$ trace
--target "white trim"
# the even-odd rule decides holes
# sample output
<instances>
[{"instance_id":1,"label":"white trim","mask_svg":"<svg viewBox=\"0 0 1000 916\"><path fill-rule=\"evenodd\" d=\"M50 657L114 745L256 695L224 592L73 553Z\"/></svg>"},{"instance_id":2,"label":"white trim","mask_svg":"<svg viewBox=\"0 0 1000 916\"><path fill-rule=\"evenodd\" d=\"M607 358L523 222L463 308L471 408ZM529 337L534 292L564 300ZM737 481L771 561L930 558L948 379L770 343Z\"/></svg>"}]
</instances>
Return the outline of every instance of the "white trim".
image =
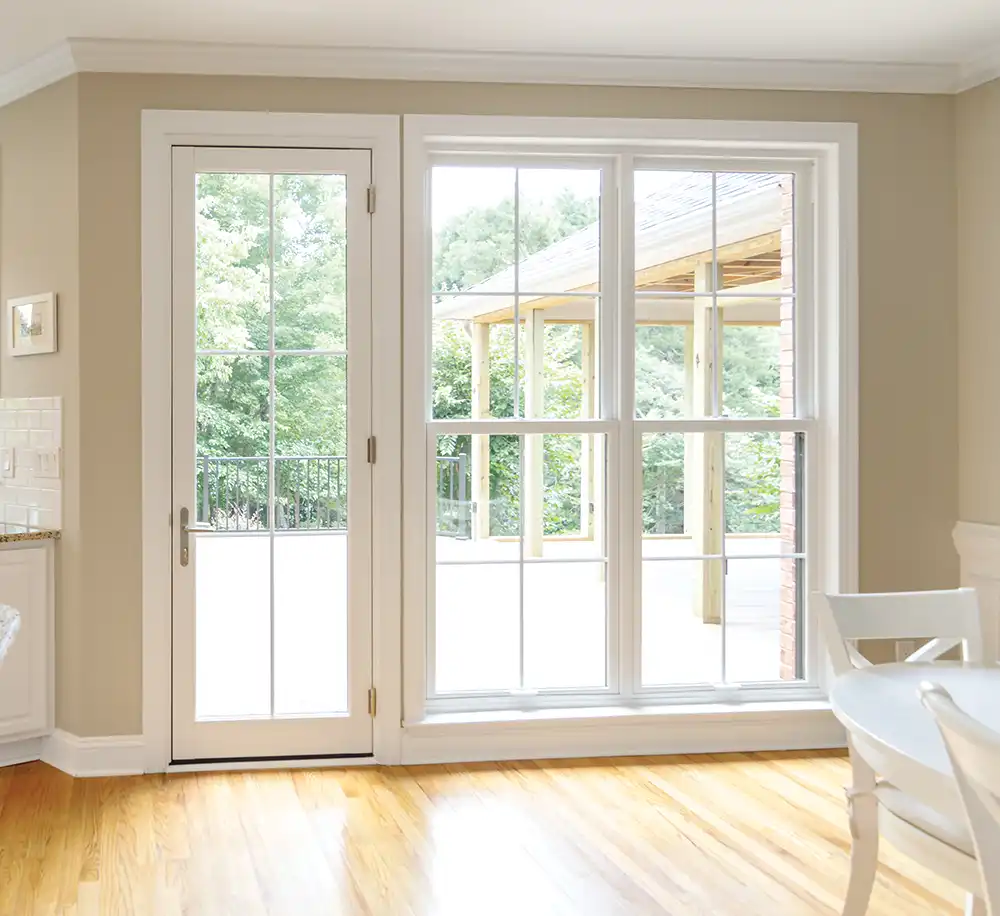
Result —
<instances>
[{"instance_id":1,"label":"white trim","mask_svg":"<svg viewBox=\"0 0 1000 916\"><path fill-rule=\"evenodd\" d=\"M987 52L973 59L962 62L959 68L959 76L951 92L957 94L984 84L1000 77L1000 44L996 44Z\"/></svg>"},{"instance_id":2,"label":"white trim","mask_svg":"<svg viewBox=\"0 0 1000 916\"><path fill-rule=\"evenodd\" d=\"M144 742L142 736L118 736L80 737L56 728L54 733L45 741L40 759L74 777L122 776L144 773Z\"/></svg>"},{"instance_id":3,"label":"white trim","mask_svg":"<svg viewBox=\"0 0 1000 916\"><path fill-rule=\"evenodd\" d=\"M55 83L78 72L79 68L69 42L61 42L22 64L0 75L0 108L32 93Z\"/></svg>"},{"instance_id":4,"label":"white trim","mask_svg":"<svg viewBox=\"0 0 1000 916\"><path fill-rule=\"evenodd\" d=\"M47 738L42 736L0 743L0 768L11 766L34 761L41 759Z\"/></svg>"},{"instance_id":5,"label":"white trim","mask_svg":"<svg viewBox=\"0 0 1000 916\"><path fill-rule=\"evenodd\" d=\"M341 47L327 47L80 38L70 38L0 76L0 107L73 74L84 72L184 74L550 84L940 94L955 94L1000 76L1000 62L997 52L961 62L911 63L666 57Z\"/></svg>"},{"instance_id":6,"label":"white trim","mask_svg":"<svg viewBox=\"0 0 1000 916\"><path fill-rule=\"evenodd\" d=\"M162 772L170 762L171 506L171 150L173 146L263 146L371 149L380 203L372 220L373 276L373 320L378 343L386 353L399 352L399 117L391 115L361 115L147 110L142 113L142 237L143 647L143 762L147 772ZM385 489L374 511L385 537L372 543L376 586L373 595L374 682L379 688L379 713L374 724L374 747L381 763L398 761L400 711L398 673L400 615L399 600L400 556L397 521L391 517L399 502L399 367L390 358L376 377L373 399L373 432L384 439L375 471L375 486Z\"/></svg>"},{"instance_id":7,"label":"white trim","mask_svg":"<svg viewBox=\"0 0 1000 916\"><path fill-rule=\"evenodd\" d=\"M403 119L407 197L404 204L405 262L404 446L410 456L428 453L428 437L442 432L512 434L533 431L611 432L620 422L632 426L630 401L618 392L603 419L583 421L429 420L427 375L429 363L426 191L430 166L438 149L508 150L510 154L615 154L629 157L635 149L645 156L721 157L748 154L765 159L772 170L784 162L802 180L796 210L796 247L801 251L818 250L818 258L800 258L797 295L801 308L797 328L803 356L797 376L804 417L798 419L635 421L636 428L646 432L703 429L776 429L809 432L806 475L820 511L807 513L808 593L818 590L850 592L858 590L858 277L857 124L832 123L408 115ZM433 704L428 698L427 618L432 624L428 583L432 582L433 514L424 506L427 468L410 458L404 486L407 555L405 559L405 720L420 721ZM807 616L804 637L805 666L808 680L826 687L818 637ZM628 488L629 478L640 479L634 460L612 476ZM820 537L818 518L830 519L836 528ZM620 633L622 650L633 642L631 632ZM629 295L621 302L627 333Z\"/></svg>"},{"instance_id":8,"label":"white trim","mask_svg":"<svg viewBox=\"0 0 1000 916\"><path fill-rule=\"evenodd\" d=\"M227 772L253 772L257 771L365 767L377 765L375 759L369 755L364 757L342 757L295 759L260 760L204 762L188 764L170 764L166 769L166 773Z\"/></svg>"},{"instance_id":9,"label":"white trim","mask_svg":"<svg viewBox=\"0 0 1000 916\"><path fill-rule=\"evenodd\" d=\"M595 710L560 711L559 716L540 714L485 716L474 722L468 717L440 715L408 726L404 729L402 762L406 765L433 763L524 759L709 753L838 748L846 746L845 732L824 702L811 703L720 705L699 708Z\"/></svg>"},{"instance_id":10,"label":"white trim","mask_svg":"<svg viewBox=\"0 0 1000 916\"><path fill-rule=\"evenodd\" d=\"M953 531L953 540L961 561L961 584L977 589L984 630L984 651L987 659L994 660L1000 657L1000 525L996 525L959 521Z\"/></svg>"}]
</instances>

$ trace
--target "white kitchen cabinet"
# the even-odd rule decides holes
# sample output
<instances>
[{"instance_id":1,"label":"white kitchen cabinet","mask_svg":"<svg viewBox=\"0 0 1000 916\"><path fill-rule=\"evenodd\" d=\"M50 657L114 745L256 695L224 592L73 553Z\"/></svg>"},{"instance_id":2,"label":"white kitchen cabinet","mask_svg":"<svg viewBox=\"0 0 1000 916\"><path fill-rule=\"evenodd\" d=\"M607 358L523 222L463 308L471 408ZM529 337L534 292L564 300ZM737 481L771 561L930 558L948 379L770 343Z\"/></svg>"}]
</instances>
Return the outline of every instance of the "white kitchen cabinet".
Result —
<instances>
[{"instance_id":1,"label":"white kitchen cabinet","mask_svg":"<svg viewBox=\"0 0 1000 916\"><path fill-rule=\"evenodd\" d=\"M0 668L0 761L4 756L5 746L28 739L50 734L54 727L54 540L28 540L0 544L0 603L15 607L21 614L21 628Z\"/></svg>"}]
</instances>

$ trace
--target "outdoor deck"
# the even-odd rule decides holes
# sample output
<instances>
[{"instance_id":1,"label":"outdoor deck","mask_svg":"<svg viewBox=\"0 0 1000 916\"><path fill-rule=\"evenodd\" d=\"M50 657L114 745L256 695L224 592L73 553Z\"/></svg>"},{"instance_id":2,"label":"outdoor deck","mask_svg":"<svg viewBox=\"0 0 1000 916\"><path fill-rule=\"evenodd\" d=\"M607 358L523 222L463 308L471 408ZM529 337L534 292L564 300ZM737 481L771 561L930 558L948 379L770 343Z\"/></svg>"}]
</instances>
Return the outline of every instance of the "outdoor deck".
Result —
<instances>
[{"instance_id":1,"label":"outdoor deck","mask_svg":"<svg viewBox=\"0 0 1000 916\"><path fill-rule=\"evenodd\" d=\"M726 581L726 625L704 625L692 604L695 561L683 559L691 553L691 541L682 537L645 540L642 587L643 679L646 684L714 683L723 680L722 657L725 640L726 681L776 680L779 676L779 607L780 559L752 558L775 553L780 542L774 537L737 536L726 539L729 559ZM243 534L200 535L197 550L199 715L263 715L269 710L270 579L267 535ZM275 537L274 618L275 711L280 714L332 712L346 709L346 539L342 533L286 533ZM468 690L517 686L519 674L520 583L517 541L469 541L440 536L437 540L436 681L441 690ZM524 578L524 680L537 687L597 686L605 682L604 563L584 561L597 556L592 541L545 541L544 557L568 562L526 564ZM471 565L448 565L461 559Z\"/></svg>"}]
</instances>

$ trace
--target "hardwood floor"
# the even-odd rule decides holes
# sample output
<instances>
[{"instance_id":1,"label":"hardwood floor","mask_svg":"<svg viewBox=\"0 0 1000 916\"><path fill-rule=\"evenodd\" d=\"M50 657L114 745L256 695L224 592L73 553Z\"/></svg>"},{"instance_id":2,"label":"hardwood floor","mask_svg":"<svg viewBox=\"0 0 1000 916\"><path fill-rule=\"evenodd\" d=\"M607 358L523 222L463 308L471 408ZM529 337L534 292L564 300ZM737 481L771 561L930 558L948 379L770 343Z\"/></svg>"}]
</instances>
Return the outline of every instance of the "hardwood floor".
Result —
<instances>
[{"instance_id":1,"label":"hardwood floor","mask_svg":"<svg viewBox=\"0 0 1000 916\"><path fill-rule=\"evenodd\" d=\"M307 770L75 780L40 763L0 770L0 912L3 916L137 914L400 916L634 916L659 913L674 916L792 916L840 913L849 842L843 792L849 765L841 756L791 753L375 769ZM961 892L885 847L870 916L960 913Z\"/></svg>"}]
</instances>

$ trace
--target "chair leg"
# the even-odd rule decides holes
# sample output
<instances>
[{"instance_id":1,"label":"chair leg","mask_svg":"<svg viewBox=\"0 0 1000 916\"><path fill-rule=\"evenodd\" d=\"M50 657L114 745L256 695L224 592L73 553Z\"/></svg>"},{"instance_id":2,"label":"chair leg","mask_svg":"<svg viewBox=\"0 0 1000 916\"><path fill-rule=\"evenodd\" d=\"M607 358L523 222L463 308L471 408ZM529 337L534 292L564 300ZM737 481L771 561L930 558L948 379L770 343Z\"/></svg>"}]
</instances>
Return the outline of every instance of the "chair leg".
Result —
<instances>
[{"instance_id":1,"label":"chair leg","mask_svg":"<svg viewBox=\"0 0 1000 916\"><path fill-rule=\"evenodd\" d=\"M985 900L972 894L968 894L966 900L965 916L990 916L986 904Z\"/></svg>"},{"instance_id":2,"label":"chair leg","mask_svg":"<svg viewBox=\"0 0 1000 916\"><path fill-rule=\"evenodd\" d=\"M878 803L874 794L875 784L875 773L852 749L851 754L853 778L853 786L847 791L852 841L850 875L842 916L863 916L867 913L877 871L879 840L878 815Z\"/></svg>"}]
</instances>

